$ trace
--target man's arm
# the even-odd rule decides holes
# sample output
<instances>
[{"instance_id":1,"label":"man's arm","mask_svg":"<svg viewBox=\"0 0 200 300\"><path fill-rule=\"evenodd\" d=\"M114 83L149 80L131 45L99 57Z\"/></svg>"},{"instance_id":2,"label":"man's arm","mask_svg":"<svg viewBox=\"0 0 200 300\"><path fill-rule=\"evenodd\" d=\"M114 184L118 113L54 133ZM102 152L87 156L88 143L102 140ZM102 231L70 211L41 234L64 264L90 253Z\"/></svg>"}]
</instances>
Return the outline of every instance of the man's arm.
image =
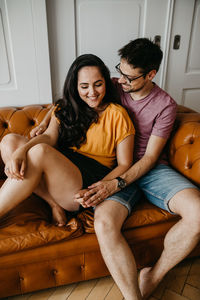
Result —
<instances>
[{"instance_id":1,"label":"man's arm","mask_svg":"<svg viewBox=\"0 0 200 300\"><path fill-rule=\"evenodd\" d=\"M30 137L32 138L43 133L47 128L50 122L51 117L53 109L54 109L54 105L52 105L50 109L45 116L41 123L37 126L33 128L30 132Z\"/></svg>"},{"instance_id":2,"label":"man's arm","mask_svg":"<svg viewBox=\"0 0 200 300\"><path fill-rule=\"evenodd\" d=\"M126 172L121 176L119 176L126 180L125 181L129 184L140 178L153 168L166 144L167 141L168 140L157 136L151 135L148 142L145 154L141 159L137 162Z\"/></svg>"},{"instance_id":3,"label":"man's arm","mask_svg":"<svg viewBox=\"0 0 200 300\"><path fill-rule=\"evenodd\" d=\"M145 154L142 158L128 169L124 174L119 176L124 179L128 185L135 181L144 175L153 168L159 157L167 141L168 140L157 136L151 135L148 142ZM85 203L88 206L99 198L102 200L115 193L119 191L118 184L118 179L113 179L111 180L103 180L95 183L90 186L88 191L83 194L79 193L76 194L76 199L82 199Z\"/></svg>"}]
</instances>

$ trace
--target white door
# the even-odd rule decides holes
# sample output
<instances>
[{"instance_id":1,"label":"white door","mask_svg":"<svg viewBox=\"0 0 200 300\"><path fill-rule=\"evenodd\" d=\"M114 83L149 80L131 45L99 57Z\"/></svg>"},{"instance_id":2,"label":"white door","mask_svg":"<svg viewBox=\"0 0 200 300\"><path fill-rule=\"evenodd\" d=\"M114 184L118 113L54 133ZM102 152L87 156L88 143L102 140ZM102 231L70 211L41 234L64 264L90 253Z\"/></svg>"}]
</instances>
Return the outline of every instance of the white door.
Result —
<instances>
[{"instance_id":1,"label":"white door","mask_svg":"<svg viewBox=\"0 0 200 300\"><path fill-rule=\"evenodd\" d=\"M92 53L98 55L108 66L111 71L112 76L116 75L114 66L119 62L119 59L117 51L131 40L144 36L153 39L156 35L161 38L161 46L164 52L167 47L167 39L168 21L172 12L172 0L166 0L164 1L156 0L64 0L54 1L56 0L49 0L46 2L47 10L51 59L52 69L52 75L53 95L54 99L58 98L62 92L63 83L67 72L73 60L79 55L85 53ZM165 61L165 55L160 70L156 77L156 81L161 87L164 70L163 65Z\"/></svg>"},{"instance_id":2,"label":"white door","mask_svg":"<svg viewBox=\"0 0 200 300\"><path fill-rule=\"evenodd\" d=\"M184 105L200 112L200 0L176 0L175 3L170 48L168 65L165 88L171 96L175 99L177 103Z\"/></svg>"},{"instance_id":3,"label":"white door","mask_svg":"<svg viewBox=\"0 0 200 300\"><path fill-rule=\"evenodd\" d=\"M52 102L50 72L48 42L45 0L0 0L0 106L21 106L29 104L47 103Z\"/></svg>"}]
</instances>

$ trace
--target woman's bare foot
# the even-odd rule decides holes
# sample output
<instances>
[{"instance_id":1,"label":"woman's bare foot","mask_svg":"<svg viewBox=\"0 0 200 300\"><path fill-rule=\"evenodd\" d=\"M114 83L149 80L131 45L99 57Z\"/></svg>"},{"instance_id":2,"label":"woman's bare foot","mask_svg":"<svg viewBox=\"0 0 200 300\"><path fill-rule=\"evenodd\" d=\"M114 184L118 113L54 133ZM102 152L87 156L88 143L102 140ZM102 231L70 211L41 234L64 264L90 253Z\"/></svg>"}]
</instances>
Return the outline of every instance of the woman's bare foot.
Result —
<instances>
[{"instance_id":1,"label":"woman's bare foot","mask_svg":"<svg viewBox=\"0 0 200 300\"><path fill-rule=\"evenodd\" d=\"M150 267L146 267L148 268L143 268L139 273L138 279L139 283L139 287L141 292L142 298L144 300L148 299L153 292L159 284L160 280L158 281L154 280L152 272L152 268Z\"/></svg>"},{"instance_id":2,"label":"woman's bare foot","mask_svg":"<svg viewBox=\"0 0 200 300\"><path fill-rule=\"evenodd\" d=\"M58 206L53 206L52 209L52 218L54 223L59 227L61 227L65 225L67 221L67 217L65 211L62 207Z\"/></svg>"}]
</instances>

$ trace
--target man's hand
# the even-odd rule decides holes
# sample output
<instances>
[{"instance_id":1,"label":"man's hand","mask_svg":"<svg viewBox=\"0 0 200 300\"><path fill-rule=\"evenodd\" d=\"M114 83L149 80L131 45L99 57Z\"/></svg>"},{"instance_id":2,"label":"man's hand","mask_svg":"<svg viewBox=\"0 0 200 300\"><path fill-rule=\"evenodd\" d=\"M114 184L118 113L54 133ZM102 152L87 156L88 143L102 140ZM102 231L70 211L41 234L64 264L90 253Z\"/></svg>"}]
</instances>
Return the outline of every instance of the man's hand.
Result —
<instances>
[{"instance_id":1,"label":"man's hand","mask_svg":"<svg viewBox=\"0 0 200 300\"><path fill-rule=\"evenodd\" d=\"M114 193L117 192L118 188L117 187L117 180L115 179L111 179L113 180L105 180L99 181L95 183L88 187L88 189L79 191L80 192L75 195L75 201L79 202L84 208L88 207L92 207L96 206L102 202L108 197Z\"/></svg>"},{"instance_id":2,"label":"man's hand","mask_svg":"<svg viewBox=\"0 0 200 300\"><path fill-rule=\"evenodd\" d=\"M11 159L6 163L5 168L5 173L8 177L12 179L23 180L26 167L26 154L25 152L20 150L21 149L17 149L12 155Z\"/></svg>"},{"instance_id":3,"label":"man's hand","mask_svg":"<svg viewBox=\"0 0 200 300\"><path fill-rule=\"evenodd\" d=\"M32 138L43 133L47 128L47 125L44 123L42 123L40 124L34 128L30 131L30 137Z\"/></svg>"}]
</instances>

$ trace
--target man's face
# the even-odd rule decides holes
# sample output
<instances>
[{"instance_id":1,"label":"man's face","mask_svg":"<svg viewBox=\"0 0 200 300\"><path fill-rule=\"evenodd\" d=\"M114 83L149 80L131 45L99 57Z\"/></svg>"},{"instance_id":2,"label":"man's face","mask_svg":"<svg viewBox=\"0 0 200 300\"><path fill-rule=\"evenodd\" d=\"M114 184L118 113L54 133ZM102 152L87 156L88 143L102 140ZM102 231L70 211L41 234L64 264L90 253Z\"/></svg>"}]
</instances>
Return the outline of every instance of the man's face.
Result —
<instances>
[{"instance_id":1,"label":"man's face","mask_svg":"<svg viewBox=\"0 0 200 300\"><path fill-rule=\"evenodd\" d=\"M137 92L143 89L147 82L146 75L140 68L133 68L133 66L127 63L128 62L124 59L122 59L118 67L117 66L120 76L120 77L118 80L118 82L122 85L122 89L127 93Z\"/></svg>"}]
</instances>

